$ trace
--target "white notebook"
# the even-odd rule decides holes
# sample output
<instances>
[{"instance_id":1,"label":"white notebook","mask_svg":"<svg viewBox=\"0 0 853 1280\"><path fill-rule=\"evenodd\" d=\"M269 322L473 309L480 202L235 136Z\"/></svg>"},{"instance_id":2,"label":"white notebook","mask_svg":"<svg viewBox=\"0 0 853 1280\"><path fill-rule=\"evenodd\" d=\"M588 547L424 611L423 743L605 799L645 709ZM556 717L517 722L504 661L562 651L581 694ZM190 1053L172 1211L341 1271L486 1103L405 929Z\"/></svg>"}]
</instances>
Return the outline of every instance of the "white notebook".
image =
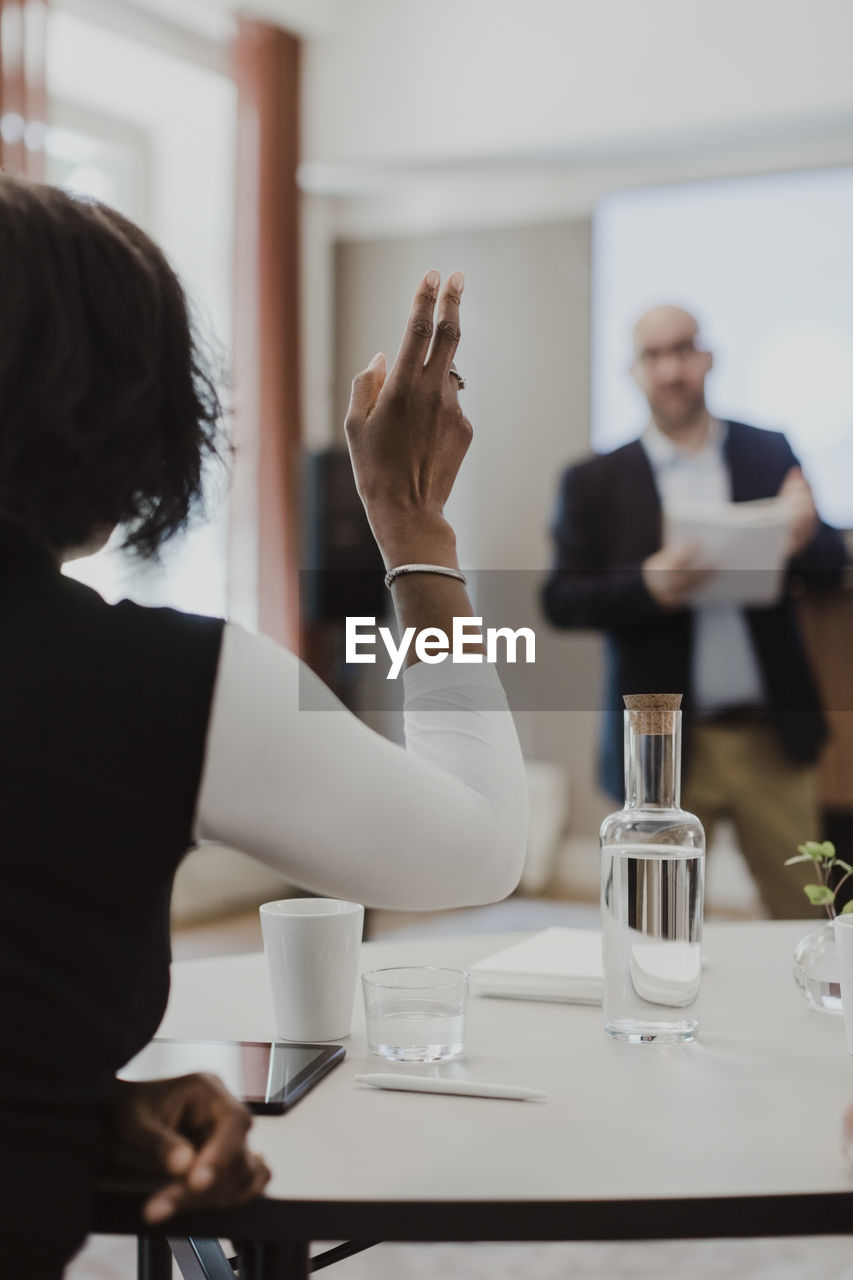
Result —
<instances>
[{"instance_id":1,"label":"white notebook","mask_svg":"<svg viewBox=\"0 0 853 1280\"><path fill-rule=\"evenodd\" d=\"M601 935L597 930L559 927L550 927L506 948L470 966L474 991L478 994L500 997L593 1004L601 1004L603 983L602 972Z\"/></svg>"},{"instance_id":2,"label":"white notebook","mask_svg":"<svg viewBox=\"0 0 853 1280\"><path fill-rule=\"evenodd\" d=\"M784 585L785 554L791 521L790 505L785 499L776 498L739 503L667 503L664 507L664 546L697 545L703 561L720 571L705 579L693 594L690 603L703 605L719 603L750 605L769 605L778 600Z\"/></svg>"}]
</instances>

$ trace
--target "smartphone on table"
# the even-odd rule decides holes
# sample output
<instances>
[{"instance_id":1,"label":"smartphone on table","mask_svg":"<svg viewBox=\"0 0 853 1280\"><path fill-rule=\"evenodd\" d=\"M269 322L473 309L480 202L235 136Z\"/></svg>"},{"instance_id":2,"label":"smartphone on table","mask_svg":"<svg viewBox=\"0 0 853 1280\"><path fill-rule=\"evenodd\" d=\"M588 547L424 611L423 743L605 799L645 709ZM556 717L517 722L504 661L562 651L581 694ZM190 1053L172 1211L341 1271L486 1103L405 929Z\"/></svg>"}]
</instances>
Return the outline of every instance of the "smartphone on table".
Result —
<instances>
[{"instance_id":1,"label":"smartphone on table","mask_svg":"<svg viewBox=\"0 0 853 1280\"><path fill-rule=\"evenodd\" d=\"M345 1049L341 1045L201 1040L187 1040L159 1038L153 1040L118 1073L119 1078L132 1081L143 1081L183 1075L192 1072L207 1072L217 1075L233 1095L242 1101L254 1114L280 1114L288 1110L337 1064L345 1058Z\"/></svg>"}]
</instances>

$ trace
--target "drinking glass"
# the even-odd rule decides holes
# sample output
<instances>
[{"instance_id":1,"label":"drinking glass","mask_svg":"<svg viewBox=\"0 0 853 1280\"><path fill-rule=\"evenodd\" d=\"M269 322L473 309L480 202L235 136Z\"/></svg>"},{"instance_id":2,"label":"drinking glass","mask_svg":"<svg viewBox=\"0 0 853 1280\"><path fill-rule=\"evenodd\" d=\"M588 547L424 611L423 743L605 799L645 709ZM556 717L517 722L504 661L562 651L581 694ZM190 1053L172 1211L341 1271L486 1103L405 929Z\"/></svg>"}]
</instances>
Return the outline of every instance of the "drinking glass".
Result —
<instances>
[{"instance_id":1,"label":"drinking glass","mask_svg":"<svg viewBox=\"0 0 853 1280\"><path fill-rule=\"evenodd\" d=\"M441 1062L461 1057L464 1051L469 971L427 966L408 966L375 970L362 975L368 1046L371 1053L384 1058L402 1062Z\"/></svg>"}]
</instances>

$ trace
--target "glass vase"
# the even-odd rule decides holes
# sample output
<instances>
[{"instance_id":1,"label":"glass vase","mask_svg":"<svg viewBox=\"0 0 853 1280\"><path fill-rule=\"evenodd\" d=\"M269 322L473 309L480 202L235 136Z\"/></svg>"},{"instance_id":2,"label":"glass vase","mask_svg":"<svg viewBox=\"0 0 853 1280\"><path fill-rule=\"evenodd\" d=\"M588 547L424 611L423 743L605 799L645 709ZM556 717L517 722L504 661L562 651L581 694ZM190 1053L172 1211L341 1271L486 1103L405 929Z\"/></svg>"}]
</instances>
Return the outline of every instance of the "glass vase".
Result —
<instances>
[{"instance_id":1,"label":"glass vase","mask_svg":"<svg viewBox=\"0 0 853 1280\"><path fill-rule=\"evenodd\" d=\"M795 947L793 958L793 975L810 1007L824 1013L842 1014L840 983L840 973L833 920L826 920L804 936Z\"/></svg>"}]
</instances>

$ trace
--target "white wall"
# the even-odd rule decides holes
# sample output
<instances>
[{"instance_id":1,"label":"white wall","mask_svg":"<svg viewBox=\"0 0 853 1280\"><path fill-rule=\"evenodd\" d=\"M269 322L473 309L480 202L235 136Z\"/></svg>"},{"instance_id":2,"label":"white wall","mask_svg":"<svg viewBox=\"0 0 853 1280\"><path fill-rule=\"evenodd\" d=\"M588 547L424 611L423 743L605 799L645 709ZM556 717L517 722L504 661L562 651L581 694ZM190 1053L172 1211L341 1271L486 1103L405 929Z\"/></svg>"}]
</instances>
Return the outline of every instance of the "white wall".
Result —
<instances>
[{"instance_id":1,"label":"white wall","mask_svg":"<svg viewBox=\"0 0 853 1280\"><path fill-rule=\"evenodd\" d=\"M435 265L445 277L456 268L467 273L462 312L463 335L457 359L468 385L461 398L476 433L448 507L465 563L479 570L538 570L548 562L551 549L549 531L556 469L589 452L589 224L583 222L549 226L495 229L484 232L409 237L340 246L338 254L336 427L340 436L352 376L381 348L392 361L403 330L416 283L428 268Z\"/></svg>"},{"instance_id":2,"label":"white wall","mask_svg":"<svg viewBox=\"0 0 853 1280\"><path fill-rule=\"evenodd\" d=\"M171 53L100 22L96 5L89 18L60 3L51 8L48 28L47 73L52 125L113 139L135 181L130 188L134 196L121 210L145 228L161 245L181 277L196 312L203 341L211 345L215 369L226 356L231 333L233 162L236 98L233 82L227 75L184 57L184 48ZM126 594L145 603L167 603L204 613L220 614L225 610L226 585L224 561L227 513L224 472L214 469L208 489L210 518L165 550L162 566L141 567L110 550L75 564L70 571L114 600ZM122 150L124 137L137 141L135 151ZM69 175L73 186L88 189L77 181L78 170Z\"/></svg>"}]
</instances>

